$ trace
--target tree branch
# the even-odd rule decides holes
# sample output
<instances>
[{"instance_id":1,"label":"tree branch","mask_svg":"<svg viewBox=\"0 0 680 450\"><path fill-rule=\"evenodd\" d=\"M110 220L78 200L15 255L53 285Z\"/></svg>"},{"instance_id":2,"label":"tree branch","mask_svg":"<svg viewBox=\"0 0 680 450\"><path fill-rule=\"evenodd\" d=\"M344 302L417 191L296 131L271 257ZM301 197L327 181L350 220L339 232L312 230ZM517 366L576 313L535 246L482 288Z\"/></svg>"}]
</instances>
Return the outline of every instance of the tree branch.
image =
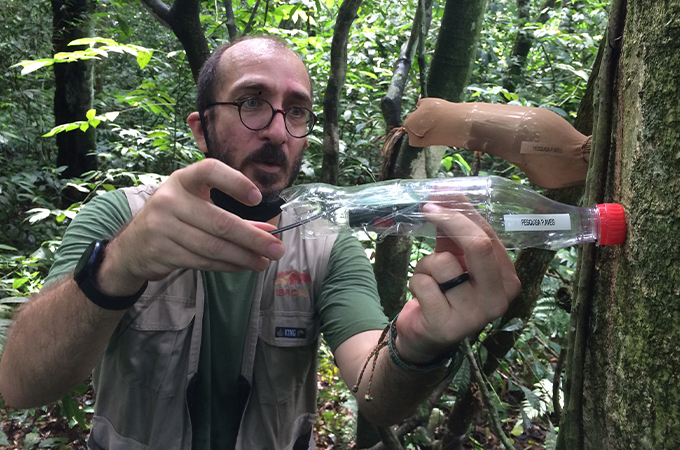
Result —
<instances>
[{"instance_id":1,"label":"tree branch","mask_svg":"<svg viewBox=\"0 0 680 450\"><path fill-rule=\"evenodd\" d=\"M229 36L230 41L233 41L238 35L238 30L235 24L235 16L234 16L232 0L223 0L223 4L225 9L225 14L227 19L226 24Z\"/></svg>"},{"instance_id":2,"label":"tree branch","mask_svg":"<svg viewBox=\"0 0 680 450\"><path fill-rule=\"evenodd\" d=\"M401 438L414 430L419 426L424 424L428 420L428 416L433 408L440 402L441 398L448 388L456 373L454 372L441 382L428 398L424 408L420 408L418 412L409 418L405 420L398 426L394 432L397 438ZM371 450L387 450L387 447L381 442L368 449Z\"/></svg>"},{"instance_id":3,"label":"tree branch","mask_svg":"<svg viewBox=\"0 0 680 450\"><path fill-rule=\"evenodd\" d=\"M323 106L324 116L323 158L321 174L321 181L330 184L337 184L339 175L339 137L338 110L340 90L344 84L347 70L347 49L349 33L351 26L355 19L362 0L345 0L340 6L334 29L331 47L331 64L328 83L325 93Z\"/></svg>"},{"instance_id":4,"label":"tree branch","mask_svg":"<svg viewBox=\"0 0 680 450\"><path fill-rule=\"evenodd\" d=\"M398 439L393 431L388 427L376 427L380 437L383 444L387 450L404 450Z\"/></svg>"},{"instance_id":5,"label":"tree branch","mask_svg":"<svg viewBox=\"0 0 680 450\"><path fill-rule=\"evenodd\" d=\"M164 26L170 29L172 29L170 24L171 20L171 8L167 5L161 0L141 0L142 5L148 10L150 14Z\"/></svg>"},{"instance_id":6,"label":"tree branch","mask_svg":"<svg viewBox=\"0 0 680 450\"><path fill-rule=\"evenodd\" d=\"M470 364L472 376L477 383L489 413L490 420L497 436L506 450L515 450L514 446L509 440L503 431L501 422L497 410L486 385L486 381L481 372L475 358L468 340L466 338L462 343L461 347Z\"/></svg>"},{"instance_id":7,"label":"tree branch","mask_svg":"<svg viewBox=\"0 0 680 450\"><path fill-rule=\"evenodd\" d=\"M201 67L210 54L210 50L200 22L200 0L175 0L170 8L160 0L140 0L145 8L161 23L172 30L184 48L193 77L197 80Z\"/></svg>"},{"instance_id":8,"label":"tree branch","mask_svg":"<svg viewBox=\"0 0 680 450\"><path fill-rule=\"evenodd\" d=\"M401 52L398 58L393 74L390 85L386 94L381 100L381 110L388 130L393 127L401 126L401 103L404 91L418 46L420 40L424 14L424 0L420 0L415 14L410 35L408 41L402 45Z\"/></svg>"},{"instance_id":9,"label":"tree branch","mask_svg":"<svg viewBox=\"0 0 680 450\"><path fill-rule=\"evenodd\" d=\"M261 0L256 0L256 2L251 13L249 20L242 34L242 36L246 35L247 34L251 31L251 28L258 10L259 6Z\"/></svg>"}]
</instances>

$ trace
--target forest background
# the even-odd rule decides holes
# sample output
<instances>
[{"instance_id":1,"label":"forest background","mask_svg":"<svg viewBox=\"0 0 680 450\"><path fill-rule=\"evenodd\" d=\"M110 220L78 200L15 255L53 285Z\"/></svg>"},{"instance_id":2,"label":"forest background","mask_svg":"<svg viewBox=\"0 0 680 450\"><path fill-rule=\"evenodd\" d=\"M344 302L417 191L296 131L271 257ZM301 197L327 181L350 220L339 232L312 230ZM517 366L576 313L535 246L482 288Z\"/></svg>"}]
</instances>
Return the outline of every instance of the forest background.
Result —
<instances>
[{"instance_id":1,"label":"forest background","mask_svg":"<svg viewBox=\"0 0 680 450\"><path fill-rule=\"evenodd\" d=\"M201 159L184 119L194 108L196 72L210 50L242 34L271 33L289 41L306 63L314 85L320 123L311 139L297 183L322 182L351 186L392 178L500 175L528 185L549 196L574 205L582 201L584 188L546 192L530 184L518 168L500 159L455 148L411 149L406 142L384 144L423 95L455 101L498 103L549 108L587 135L596 134L598 111L606 126L600 146L609 147L613 133L603 96L608 82L599 67L612 67L612 52L619 44L626 2L550 0L436 1L331 0L212 2L176 0L172 8L157 0L59 1L45 2L0 0L0 64L5 75L0 81L0 311L0 352L14 311L40 289L66 227L82 205L96 195L119 187L157 182L174 170ZM475 341L466 344L461 368L442 383L416 414L397 427L379 430L363 421L325 346L320 347L319 412L315 437L318 448L448 448L587 448L581 399L590 385L578 376L583 370L578 330L592 330L588 321L577 322L591 308L586 301L604 280L580 277L576 266L589 262L581 272L591 276L599 254L571 248L555 252L513 252L525 290L506 316L489 326ZM22 412L1 406L0 446L11 448L84 448L94 398L86 382L55 404ZM405 282L417 259L433 250L431 239L395 239L380 243L363 239L367 254L374 263L386 312L392 316L408 298ZM668 437L647 422L639 439L655 442ZM584 202L602 201L589 184ZM665 428L677 425L677 415L668 414ZM653 17L663 20L675 4ZM679 388L672 377L664 382ZM75 38L81 46L66 46Z\"/></svg>"}]
</instances>

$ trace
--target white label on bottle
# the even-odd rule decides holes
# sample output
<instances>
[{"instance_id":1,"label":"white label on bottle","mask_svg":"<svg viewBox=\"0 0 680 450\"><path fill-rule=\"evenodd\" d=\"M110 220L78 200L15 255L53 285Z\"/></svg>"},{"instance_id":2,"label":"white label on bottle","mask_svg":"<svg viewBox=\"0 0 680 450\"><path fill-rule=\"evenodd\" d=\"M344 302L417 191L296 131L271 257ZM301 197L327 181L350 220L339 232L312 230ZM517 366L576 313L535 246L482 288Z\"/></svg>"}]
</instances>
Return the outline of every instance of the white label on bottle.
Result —
<instances>
[{"instance_id":1,"label":"white label on bottle","mask_svg":"<svg viewBox=\"0 0 680 450\"><path fill-rule=\"evenodd\" d=\"M518 231L547 231L570 230L571 228L570 214L506 214L504 217L505 232Z\"/></svg>"},{"instance_id":2,"label":"white label on bottle","mask_svg":"<svg viewBox=\"0 0 680 450\"><path fill-rule=\"evenodd\" d=\"M538 142L532 142L524 141L521 143L520 152L522 154L540 154L554 156L568 156L562 147Z\"/></svg>"}]
</instances>

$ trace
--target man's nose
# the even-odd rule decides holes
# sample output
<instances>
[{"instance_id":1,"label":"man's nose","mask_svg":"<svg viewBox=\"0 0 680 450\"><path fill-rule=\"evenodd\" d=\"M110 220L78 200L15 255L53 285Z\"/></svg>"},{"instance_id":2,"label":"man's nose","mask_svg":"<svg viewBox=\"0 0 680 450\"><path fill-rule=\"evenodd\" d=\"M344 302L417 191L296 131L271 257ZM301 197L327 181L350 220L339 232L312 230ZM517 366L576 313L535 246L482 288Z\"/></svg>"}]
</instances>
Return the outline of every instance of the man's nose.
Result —
<instances>
[{"instance_id":1,"label":"man's nose","mask_svg":"<svg viewBox=\"0 0 680 450\"><path fill-rule=\"evenodd\" d=\"M285 123L285 117L283 111L277 110L274 115L271 122L267 128L261 130L261 136L269 140L273 145L282 145L288 138L288 134Z\"/></svg>"}]
</instances>

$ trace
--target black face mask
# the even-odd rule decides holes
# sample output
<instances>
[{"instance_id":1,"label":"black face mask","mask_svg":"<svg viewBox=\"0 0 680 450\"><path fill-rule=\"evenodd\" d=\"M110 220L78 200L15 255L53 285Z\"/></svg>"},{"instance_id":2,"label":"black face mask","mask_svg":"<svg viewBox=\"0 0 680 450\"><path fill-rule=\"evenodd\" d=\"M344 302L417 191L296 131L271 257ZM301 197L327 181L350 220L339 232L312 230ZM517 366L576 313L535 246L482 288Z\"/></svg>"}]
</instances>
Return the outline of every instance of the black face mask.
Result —
<instances>
[{"instance_id":1,"label":"black face mask","mask_svg":"<svg viewBox=\"0 0 680 450\"><path fill-rule=\"evenodd\" d=\"M263 202L255 206L248 206L236 200L232 197L213 187L211 190L211 199L215 205L246 220L265 222L275 217L281 213L281 206L286 202L280 197L273 201ZM199 115L200 121L206 142L206 146L208 146L209 138L203 110L199 110ZM208 147L208 153L205 157L213 157Z\"/></svg>"},{"instance_id":2,"label":"black face mask","mask_svg":"<svg viewBox=\"0 0 680 450\"><path fill-rule=\"evenodd\" d=\"M211 199L215 205L246 220L265 222L275 217L281 213L281 206L286 202L280 198L273 201L267 202L264 201L255 206L248 206L236 200L232 197L217 189L213 188L211 191Z\"/></svg>"}]
</instances>

